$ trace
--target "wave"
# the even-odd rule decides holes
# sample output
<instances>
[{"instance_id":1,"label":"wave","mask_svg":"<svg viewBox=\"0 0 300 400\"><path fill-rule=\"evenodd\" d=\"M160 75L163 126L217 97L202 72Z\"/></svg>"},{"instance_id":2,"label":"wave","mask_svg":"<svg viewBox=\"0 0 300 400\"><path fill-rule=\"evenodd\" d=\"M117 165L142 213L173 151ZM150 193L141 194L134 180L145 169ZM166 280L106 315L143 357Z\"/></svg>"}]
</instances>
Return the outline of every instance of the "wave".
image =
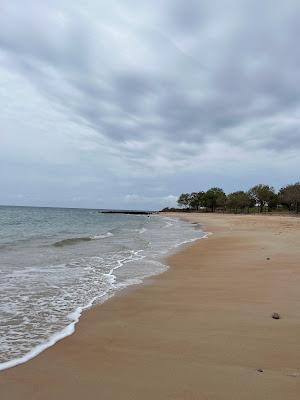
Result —
<instances>
[{"instance_id":1,"label":"wave","mask_svg":"<svg viewBox=\"0 0 300 400\"><path fill-rule=\"evenodd\" d=\"M203 232L203 235L199 237L189 239L178 243L174 245L175 248L180 247L186 244L191 243L195 241L197 241L199 240L208 238L211 234L212 236L212 232Z\"/></svg>"},{"instance_id":2,"label":"wave","mask_svg":"<svg viewBox=\"0 0 300 400\"><path fill-rule=\"evenodd\" d=\"M62 247L76 244L81 242L85 242L95 240L103 239L114 235L110 232L107 232L107 233L100 235L89 236L83 237L70 238L64 239L60 241L53 243L53 246L58 247Z\"/></svg>"},{"instance_id":3,"label":"wave","mask_svg":"<svg viewBox=\"0 0 300 400\"><path fill-rule=\"evenodd\" d=\"M93 240L96 240L105 238L109 237L114 236L113 233L109 232L105 233L107 234L97 235L95 235L90 237L92 241Z\"/></svg>"},{"instance_id":4,"label":"wave","mask_svg":"<svg viewBox=\"0 0 300 400\"><path fill-rule=\"evenodd\" d=\"M136 251L132 250L129 256L119 259L114 267L111 268L109 272L102 275L109 279L110 286L107 290L91 299L87 304L78 307L72 312L68 314L68 319L72 322L59 331L53 334L40 344L36 346L30 351L21 357L0 363L0 371L8 369L24 363L34 358L48 348L51 347L64 338L71 335L75 332L75 327L84 311L92 307L95 302L100 303L101 299L106 300L113 296L112 289L122 289L128 286L142 283L142 279L128 279L124 282L116 285L116 276L114 275L114 271L122 267L126 263L133 261L142 260L146 256L138 254L144 250L138 250Z\"/></svg>"},{"instance_id":5,"label":"wave","mask_svg":"<svg viewBox=\"0 0 300 400\"><path fill-rule=\"evenodd\" d=\"M166 223L163 228L168 228L174 225L174 223L178 222L177 221L176 219L168 217L164 217L163 220L167 222Z\"/></svg>"},{"instance_id":6,"label":"wave","mask_svg":"<svg viewBox=\"0 0 300 400\"><path fill-rule=\"evenodd\" d=\"M48 348L52 346L62 339L73 334L75 330L75 326L78 322L83 311L91 307L95 300L96 299L92 299L87 306L79 307L72 313L71 317L75 318L71 323L59 332L56 333L49 337L46 341L41 344L36 346L29 352L23 356L6 362L0 363L0 371L11 368L24 363L32 359L42 352Z\"/></svg>"}]
</instances>

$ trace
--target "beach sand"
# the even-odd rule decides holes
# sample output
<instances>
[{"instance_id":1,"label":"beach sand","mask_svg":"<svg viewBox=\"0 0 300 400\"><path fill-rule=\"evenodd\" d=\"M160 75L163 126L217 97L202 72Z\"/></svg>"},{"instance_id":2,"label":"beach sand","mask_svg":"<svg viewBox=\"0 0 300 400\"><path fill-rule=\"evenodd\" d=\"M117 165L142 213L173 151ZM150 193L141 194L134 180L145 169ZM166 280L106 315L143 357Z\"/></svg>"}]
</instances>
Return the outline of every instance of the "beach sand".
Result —
<instances>
[{"instance_id":1,"label":"beach sand","mask_svg":"<svg viewBox=\"0 0 300 400\"><path fill-rule=\"evenodd\" d=\"M77 326L75 334L65 339L27 363L5 371L0 372L0 400L120 399L125 400L209 399L214 400L280 400L300 399L300 218L262 215L252 216L197 214L190 214L183 217L195 222L202 222L205 231L214 232L207 239L203 239L167 259L171 268L164 274L147 280L144 285L137 286L86 312ZM273 312L278 312L282 319L276 320L271 318Z\"/></svg>"}]
</instances>

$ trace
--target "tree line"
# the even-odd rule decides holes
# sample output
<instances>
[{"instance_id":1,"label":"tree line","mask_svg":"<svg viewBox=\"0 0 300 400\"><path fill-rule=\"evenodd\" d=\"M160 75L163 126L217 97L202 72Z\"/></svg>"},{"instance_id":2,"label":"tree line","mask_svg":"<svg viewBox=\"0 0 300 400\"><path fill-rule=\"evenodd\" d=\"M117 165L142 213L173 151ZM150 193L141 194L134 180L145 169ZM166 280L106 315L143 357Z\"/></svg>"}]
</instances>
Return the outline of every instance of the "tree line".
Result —
<instances>
[{"instance_id":1,"label":"tree line","mask_svg":"<svg viewBox=\"0 0 300 400\"><path fill-rule=\"evenodd\" d=\"M247 191L237 191L226 195L223 189L218 187L211 188L205 192L203 191L188 193L182 193L177 200L178 205L187 209L194 210L199 210L204 209L213 212L219 209L223 211L238 212L250 212L250 210L254 208L260 212L283 208L287 209L289 211L299 213L300 209L300 182L287 185L276 192L272 186L261 184L255 185Z\"/></svg>"}]
</instances>

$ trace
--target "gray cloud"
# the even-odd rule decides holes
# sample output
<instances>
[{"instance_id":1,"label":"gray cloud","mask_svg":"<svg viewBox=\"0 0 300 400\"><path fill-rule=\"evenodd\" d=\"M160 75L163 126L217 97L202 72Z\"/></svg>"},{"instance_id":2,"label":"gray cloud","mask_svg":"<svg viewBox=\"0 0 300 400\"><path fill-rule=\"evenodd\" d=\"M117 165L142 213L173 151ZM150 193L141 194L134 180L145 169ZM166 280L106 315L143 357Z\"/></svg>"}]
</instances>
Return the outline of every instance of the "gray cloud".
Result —
<instances>
[{"instance_id":1,"label":"gray cloud","mask_svg":"<svg viewBox=\"0 0 300 400\"><path fill-rule=\"evenodd\" d=\"M253 154L261 169L265 163L272 163L274 170L282 169L288 158L292 164L300 159L298 117L300 108L298 90L300 79L298 69L300 58L298 47L300 6L297 1L290 0L276 5L269 1L226 2L165 0L158 5L144 1L130 0L112 4L106 0L81 2L61 1L27 1L26 6L19 0L3 0L0 14L0 77L3 84L0 94L0 105L5 112L2 123L4 135L2 150L3 158L31 160L32 164L40 161L40 154L47 148L53 149L52 157L46 155L43 162L73 165L73 172L64 172L72 182L76 180L75 171L83 169L92 181L94 175L104 174L111 181L117 176L130 180L131 192L145 202L144 193L138 194L136 177L141 176L148 180L153 175L157 178L152 190L163 180L171 181L171 175L186 174L192 187L192 176L206 173L212 165L228 174L235 164L247 177L253 166ZM156 201L174 194L174 190L170 187L160 195L147 194ZM70 198L83 198L77 194L70 193ZM52 176L46 169L43 177ZM282 183L271 181L275 186Z\"/></svg>"}]
</instances>

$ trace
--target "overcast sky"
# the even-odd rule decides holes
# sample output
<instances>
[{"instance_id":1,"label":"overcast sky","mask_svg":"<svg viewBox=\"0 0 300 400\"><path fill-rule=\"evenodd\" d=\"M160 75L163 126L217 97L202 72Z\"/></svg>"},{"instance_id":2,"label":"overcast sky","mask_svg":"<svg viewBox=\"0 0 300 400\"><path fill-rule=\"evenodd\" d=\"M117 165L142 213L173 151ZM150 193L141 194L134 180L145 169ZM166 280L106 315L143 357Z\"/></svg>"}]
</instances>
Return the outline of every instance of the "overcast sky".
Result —
<instances>
[{"instance_id":1,"label":"overcast sky","mask_svg":"<svg viewBox=\"0 0 300 400\"><path fill-rule=\"evenodd\" d=\"M0 7L0 204L112 208L157 208L173 205L180 192L206 190L212 186L222 186L226 192L247 188L258 183L267 183L277 187L299 180L300 152L300 45L300 0L270 1L133 0L1 0Z\"/></svg>"}]
</instances>

